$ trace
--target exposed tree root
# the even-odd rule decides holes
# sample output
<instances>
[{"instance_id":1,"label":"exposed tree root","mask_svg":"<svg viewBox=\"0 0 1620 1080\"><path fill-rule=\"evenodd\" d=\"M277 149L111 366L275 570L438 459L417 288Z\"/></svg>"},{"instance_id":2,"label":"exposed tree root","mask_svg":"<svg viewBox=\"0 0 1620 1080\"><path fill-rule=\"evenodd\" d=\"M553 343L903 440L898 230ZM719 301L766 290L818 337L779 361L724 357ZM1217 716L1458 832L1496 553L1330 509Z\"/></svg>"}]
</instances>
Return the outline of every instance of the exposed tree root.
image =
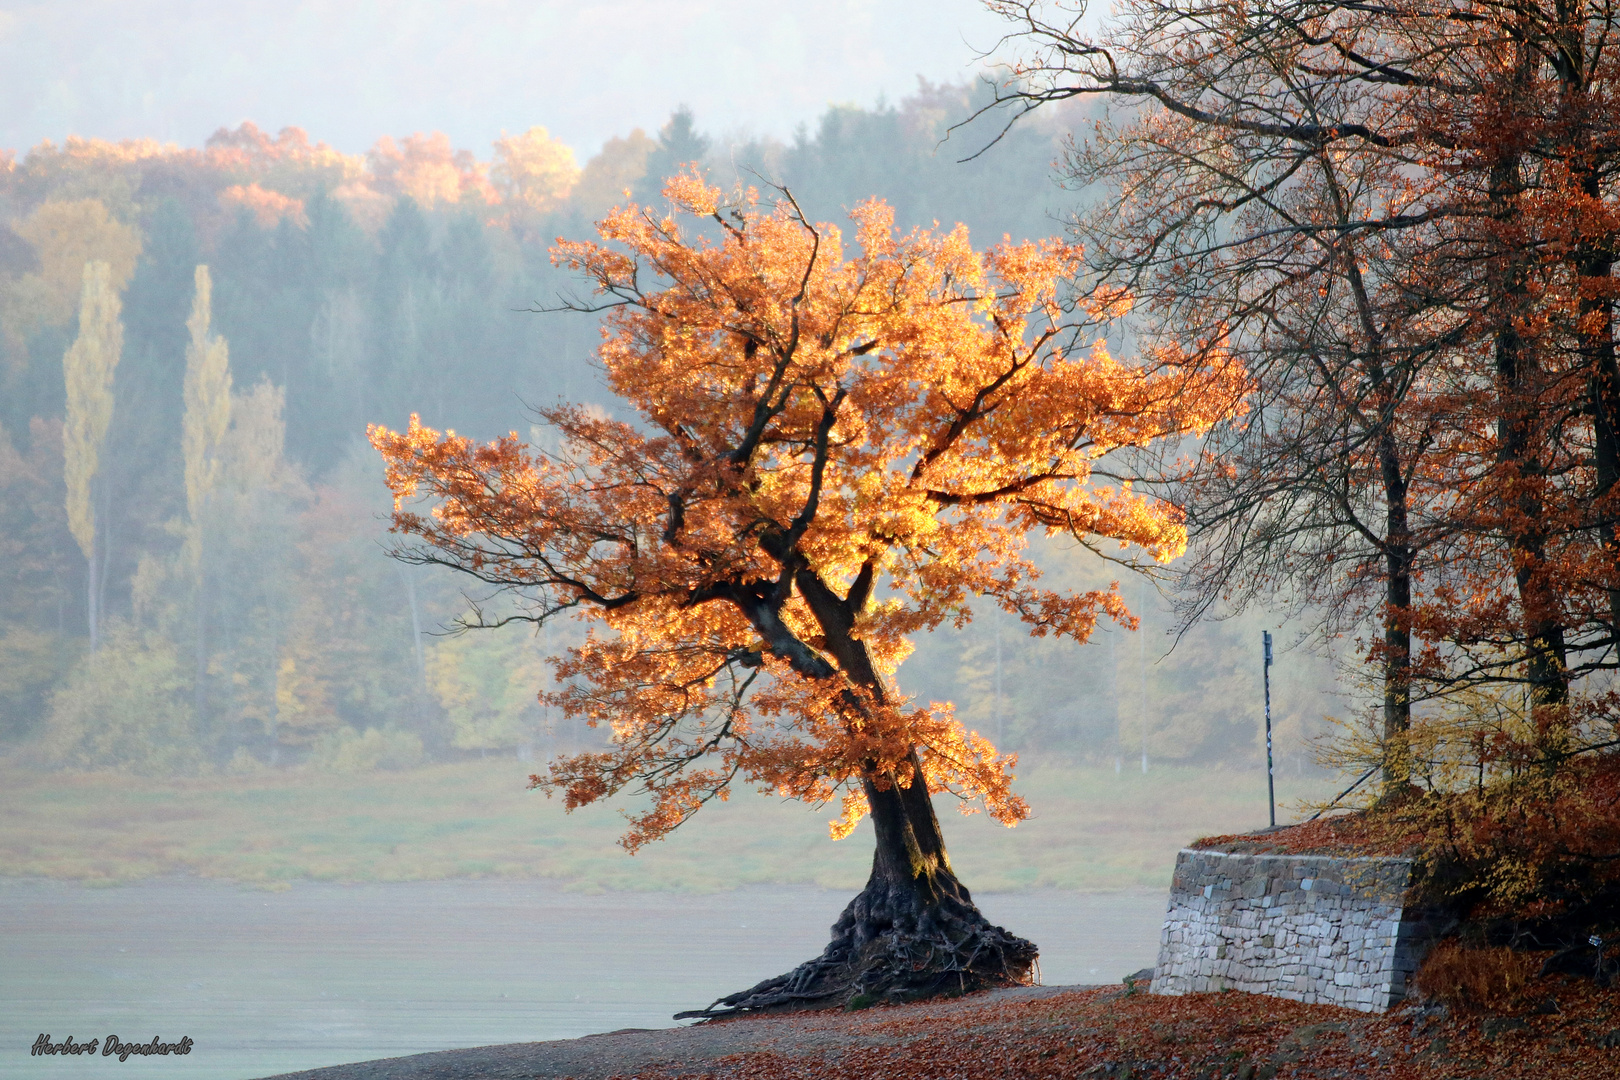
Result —
<instances>
[{"instance_id":1,"label":"exposed tree root","mask_svg":"<svg viewBox=\"0 0 1620 1080\"><path fill-rule=\"evenodd\" d=\"M947 871L920 890L908 882L895 887L874 879L848 906L832 929L832 939L822 955L786 973L719 999L705 1009L675 1013L675 1019L718 1017L743 1013L858 1006L882 1002L896 1003L1032 982L1037 946L989 923L972 903L967 891Z\"/></svg>"}]
</instances>

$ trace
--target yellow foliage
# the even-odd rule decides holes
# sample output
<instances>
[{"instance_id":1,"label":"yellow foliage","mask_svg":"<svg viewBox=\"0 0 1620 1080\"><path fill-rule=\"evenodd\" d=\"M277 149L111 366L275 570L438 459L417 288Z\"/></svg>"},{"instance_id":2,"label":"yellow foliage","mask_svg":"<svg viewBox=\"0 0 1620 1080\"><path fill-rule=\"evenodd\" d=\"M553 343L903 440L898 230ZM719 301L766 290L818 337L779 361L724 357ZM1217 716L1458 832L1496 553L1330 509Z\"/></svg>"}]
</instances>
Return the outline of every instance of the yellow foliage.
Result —
<instances>
[{"instance_id":1,"label":"yellow foliage","mask_svg":"<svg viewBox=\"0 0 1620 1080\"><path fill-rule=\"evenodd\" d=\"M81 289L86 264L95 260L108 266L108 286L113 293L121 293L133 273L142 246L138 229L115 220L101 202L93 199L45 202L14 227L16 232L33 245L39 260L39 271L22 277L37 279L37 287L18 283L33 299L32 321L38 326L62 326L70 320Z\"/></svg>"},{"instance_id":2,"label":"yellow foliage","mask_svg":"<svg viewBox=\"0 0 1620 1080\"><path fill-rule=\"evenodd\" d=\"M235 129L221 129L211 136L201 157L203 165L249 181L248 189L264 184L269 194L284 197L310 194L361 177L364 171L364 159L357 155L344 155L324 143L311 143L306 132L299 127L284 127L273 137L250 122L244 122Z\"/></svg>"},{"instance_id":3,"label":"yellow foliage","mask_svg":"<svg viewBox=\"0 0 1620 1080\"><path fill-rule=\"evenodd\" d=\"M283 456L286 431L284 416L285 391L262 378L250 391L231 394L229 431L225 435L221 456L221 480L240 492L249 493L290 483L293 478Z\"/></svg>"},{"instance_id":4,"label":"yellow foliage","mask_svg":"<svg viewBox=\"0 0 1620 1080\"><path fill-rule=\"evenodd\" d=\"M342 724L330 701L328 681L318 674L319 664L308 655L308 642L300 641L284 653L278 666L275 689L276 715L275 735L279 743L292 746L307 745L326 733L337 729Z\"/></svg>"},{"instance_id":5,"label":"yellow foliage","mask_svg":"<svg viewBox=\"0 0 1620 1080\"><path fill-rule=\"evenodd\" d=\"M416 133L397 143L390 137L382 137L367 154L367 164L375 187L399 196L409 197L426 208L441 202L458 204L464 197L487 203L497 201L486 175L487 167L477 161L469 151L454 151L445 133L434 132L429 134Z\"/></svg>"},{"instance_id":6,"label":"yellow foliage","mask_svg":"<svg viewBox=\"0 0 1620 1080\"><path fill-rule=\"evenodd\" d=\"M121 305L109 263L97 261L83 264L78 337L64 354L66 413L63 437L69 528L87 559L94 558L96 532L91 488L112 416L114 372L122 354Z\"/></svg>"},{"instance_id":7,"label":"yellow foliage","mask_svg":"<svg viewBox=\"0 0 1620 1080\"><path fill-rule=\"evenodd\" d=\"M362 182L357 181L340 185L331 191L331 198L342 206L357 225L369 234L375 234L385 222L394 204L394 199Z\"/></svg>"},{"instance_id":8,"label":"yellow foliage","mask_svg":"<svg viewBox=\"0 0 1620 1080\"><path fill-rule=\"evenodd\" d=\"M511 747L533 741L538 734L539 709L536 696L547 681L544 659L532 639L520 640L509 634L492 641L488 635L467 635L449 637L434 644L426 657L428 687L444 709L452 730L452 745L465 749L491 749Z\"/></svg>"},{"instance_id":9,"label":"yellow foliage","mask_svg":"<svg viewBox=\"0 0 1620 1080\"><path fill-rule=\"evenodd\" d=\"M551 137L545 128L536 126L518 135L503 134L494 144L495 157L489 173L490 179L507 206L535 214L549 213L565 200L581 176L572 149Z\"/></svg>"},{"instance_id":10,"label":"yellow foliage","mask_svg":"<svg viewBox=\"0 0 1620 1080\"><path fill-rule=\"evenodd\" d=\"M175 143L163 143L151 138L121 140L116 142L70 135L60 148L47 139L29 150L25 164L33 170L47 172L68 170L107 171L151 160L180 156L184 153Z\"/></svg>"},{"instance_id":11,"label":"yellow foliage","mask_svg":"<svg viewBox=\"0 0 1620 1080\"><path fill-rule=\"evenodd\" d=\"M185 668L171 640L114 619L102 647L83 656L73 673L53 695L39 746L47 760L72 767L162 774L196 771L203 763Z\"/></svg>"},{"instance_id":12,"label":"yellow foliage","mask_svg":"<svg viewBox=\"0 0 1620 1080\"><path fill-rule=\"evenodd\" d=\"M246 185L233 185L223 190L219 196L220 205L228 210L245 209L251 212L260 228L273 228L285 217L300 227L307 226L308 221L303 200L263 188L257 182Z\"/></svg>"},{"instance_id":13,"label":"yellow foliage","mask_svg":"<svg viewBox=\"0 0 1620 1080\"><path fill-rule=\"evenodd\" d=\"M220 467L219 450L231 420L231 382L227 342L211 332L211 276L207 265L197 265L194 274L194 300L187 326L190 336L186 352L186 367L183 386L184 410L181 438L188 512L194 529L199 528L204 502L218 481Z\"/></svg>"},{"instance_id":14,"label":"yellow foliage","mask_svg":"<svg viewBox=\"0 0 1620 1080\"><path fill-rule=\"evenodd\" d=\"M648 160L657 143L637 127L628 136L611 138L597 155L588 161L575 186L572 201L588 218L596 219L615 205L626 200L628 190L646 175Z\"/></svg>"}]
</instances>

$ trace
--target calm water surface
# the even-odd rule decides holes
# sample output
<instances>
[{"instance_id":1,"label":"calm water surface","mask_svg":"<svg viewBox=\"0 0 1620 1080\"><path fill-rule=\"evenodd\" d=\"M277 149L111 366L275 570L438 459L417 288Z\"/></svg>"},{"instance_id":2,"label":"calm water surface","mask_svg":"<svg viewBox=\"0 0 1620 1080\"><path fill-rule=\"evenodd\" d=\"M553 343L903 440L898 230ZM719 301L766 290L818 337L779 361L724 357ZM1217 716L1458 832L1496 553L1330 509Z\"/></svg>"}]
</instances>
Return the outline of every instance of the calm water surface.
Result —
<instances>
[{"instance_id":1,"label":"calm water surface","mask_svg":"<svg viewBox=\"0 0 1620 1080\"><path fill-rule=\"evenodd\" d=\"M572 894L548 882L464 881L361 885L301 884L277 894L194 880L169 880L101 890L54 882L0 880L0 1076L60 1080L142 1076L202 1080L240 1080L301 1068L484 1044L567 1038L620 1028L672 1026L671 1013L700 1006L815 956L850 894L794 887L748 889L705 896L658 893ZM1082 894L1048 891L976 896L986 916L1040 945L1043 981L1052 985L1113 981L1154 961L1165 902L1163 893ZM187 1058L30 1057L29 1048L40 1033L83 1041L115 1034L126 1042L195 1040Z\"/></svg>"}]
</instances>

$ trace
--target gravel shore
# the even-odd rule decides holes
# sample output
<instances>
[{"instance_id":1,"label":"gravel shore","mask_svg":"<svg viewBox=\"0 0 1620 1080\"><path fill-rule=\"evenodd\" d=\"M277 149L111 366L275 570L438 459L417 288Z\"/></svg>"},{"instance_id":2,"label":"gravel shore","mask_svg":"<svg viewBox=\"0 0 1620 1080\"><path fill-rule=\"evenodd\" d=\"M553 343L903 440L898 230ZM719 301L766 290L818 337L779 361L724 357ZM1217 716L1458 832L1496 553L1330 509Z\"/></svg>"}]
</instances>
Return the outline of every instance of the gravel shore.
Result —
<instances>
[{"instance_id":1,"label":"gravel shore","mask_svg":"<svg viewBox=\"0 0 1620 1080\"><path fill-rule=\"evenodd\" d=\"M580 1080L603 1080L614 1075L631 1075L641 1070L679 1071L734 1054L764 1051L791 1057L848 1048L893 1045L897 1037L876 1029L903 1013L909 1018L932 1019L997 1002L1027 1001L1092 987L1014 987L947 1001L845 1013L839 1011L744 1017L665 1029L629 1029L568 1040L488 1046L353 1063L278 1075L264 1080L529 1080L571 1077Z\"/></svg>"}]
</instances>

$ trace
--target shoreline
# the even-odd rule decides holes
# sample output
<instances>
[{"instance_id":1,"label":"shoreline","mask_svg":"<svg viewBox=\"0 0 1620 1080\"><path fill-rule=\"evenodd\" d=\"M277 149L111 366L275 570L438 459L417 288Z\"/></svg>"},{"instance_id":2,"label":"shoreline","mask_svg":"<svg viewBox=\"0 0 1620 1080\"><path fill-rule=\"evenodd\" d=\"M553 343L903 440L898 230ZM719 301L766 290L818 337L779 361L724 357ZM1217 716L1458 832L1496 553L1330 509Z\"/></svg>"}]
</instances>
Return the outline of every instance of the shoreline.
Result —
<instances>
[{"instance_id":1,"label":"shoreline","mask_svg":"<svg viewBox=\"0 0 1620 1080\"><path fill-rule=\"evenodd\" d=\"M854 1047L893 1047L901 1039L880 1029L899 1019L941 1019L964 1011L1118 988L1115 984L1018 987L983 992L961 998L896 1006L878 1006L850 1014L840 1010L743 1016L660 1029L630 1028L561 1040L492 1045L348 1063L262 1077L255 1080L573 1080L602 1080L655 1068L661 1073L686 1074L724 1058L749 1054L795 1057L841 1052Z\"/></svg>"},{"instance_id":2,"label":"shoreline","mask_svg":"<svg viewBox=\"0 0 1620 1080\"><path fill-rule=\"evenodd\" d=\"M1495 1080L1611 1080L1620 1061L1620 1010L1611 993L1568 975L1533 978L1523 992L1494 1012L1461 1012L1437 1003L1404 1003L1383 1015L1235 992L1161 997L1124 985L1020 987L946 1000L861 1010L743 1017L660 1031L617 1031L572 1040L479 1047L287 1073L261 1080L634 1080L870 1080L875 1077L1048 1080L1150 1076L1331 1080L1378 1074L1409 1080L1442 1080L1488 1076Z\"/></svg>"}]
</instances>

